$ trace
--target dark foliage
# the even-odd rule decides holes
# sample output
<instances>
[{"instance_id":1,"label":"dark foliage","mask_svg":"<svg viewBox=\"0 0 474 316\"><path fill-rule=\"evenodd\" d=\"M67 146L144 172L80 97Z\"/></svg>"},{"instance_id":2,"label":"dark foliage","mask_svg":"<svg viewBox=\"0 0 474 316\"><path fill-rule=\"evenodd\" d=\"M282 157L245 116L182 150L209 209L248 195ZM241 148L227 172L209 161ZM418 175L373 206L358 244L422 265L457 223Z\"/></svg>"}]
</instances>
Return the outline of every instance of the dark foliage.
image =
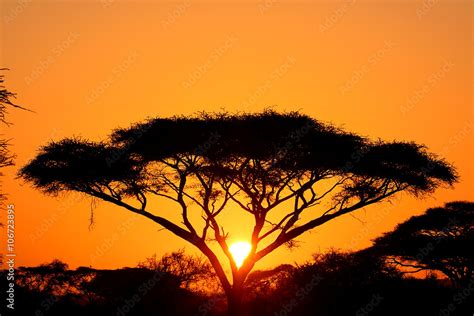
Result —
<instances>
[{"instance_id":1,"label":"dark foliage","mask_svg":"<svg viewBox=\"0 0 474 316\"><path fill-rule=\"evenodd\" d=\"M469 315L473 307L474 285L459 289L451 287L448 282L431 277L424 279L407 278L395 269L384 264L383 258L377 257L370 249L354 253L332 252L315 255L313 260L300 266L283 265L271 270L257 271L251 274L245 290L244 304L249 316L308 315L354 315L358 316L367 315L442 315L460 316ZM99 315L103 316L134 315L165 315L216 316L224 314L225 306L222 295L204 296L200 292L186 290L181 276L158 270L146 268L125 268L117 270L98 270L84 267L69 271L66 265L56 260L51 264L19 269L16 292L17 312L22 315ZM170 259L168 254L163 261ZM208 278L203 274L199 278Z\"/></svg>"},{"instance_id":2,"label":"dark foliage","mask_svg":"<svg viewBox=\"0 0 474 316\"><path fill-rule=\"evenodd\" d=\"M443 207L429 208L424 214L412 217L403 223L399 224L392 232L386 233L374 241L373 251L388 257L391 262L399 265L416 269L437 270L445 274L451 281L459 286L465 286L474 279L474 202L449 202Z\"/></svg>"},{"instance_id":3,"label":"dark foliage","mask_svg":"<svg viewBox=\"0 0 474 316\"><path fill-rule=\"evenodd\" d=\"M314 260L303 265L289 269L287 273L281 275L274 281L277 286L271 291L258 291L258 295L251 298L248 302L251 315L309 315L354 315L358 316L367 315L444 315L443 310L447 309L450 303L454 307L448 315L468 315L473 307L472 298L468 295L459 295L459 291L434 278L420 279L402 277L400 272L384 264L384 260L373 255L372 251L363 251L355 253L343 253L335 251L325 254L315 255ZM470 290L470 295L474 295L474 290Z\"/></svg>"},{"instance_id":4,"label":"dark foliage","mask_svg":"<svg viewBox=\"0 0 474 316\"><path fill-rule=\"evenodd\" d=\"M57 260L35 267L20 267L16 273L16 307L15 312L19 315L100 315L111 316L124 315L137 316L156 315L157 310L162 315L193 315L199 305L204 303L208 299L200 292L193 292L186 288L191 283L214 277L209 267L197 258L185 255L182 251L163 256L159 261L160 265L151 267L142 265L136 268L125 268L114 270L99 270L85 267L81 267L75 270L69 270L67 265ZM191 281L188 274L189 270L200 271ZM185 261L187 266L183 269L179 269L182 265L180 258Z\"/></svg>"},{"instance_id":5,"label":"dark foliage","mask_svg":"<svg viewBox=\"0 0 474 316\"><path fill-rule=\"evenodd\" d=\"M219 114L214 115L206 114L192 118L177 117L173 118L159 118L124 129L117 129L106 142L95 143L79 139L67 139L49 144L41 149L37 157L21 170L20 175L47 193L54 193L63 190L85 190L84 186L108 184L119 181L134 193L141 180L150 180L150 175L141 173L147 164L182 155L196 155L207 159L199 166L209 168L216 172L233 172L235 158L264 160L272 163L272 168L278 170L310 170L331 171L342 174L351 173L365 177L370 176L395 181L401 185L406 184L414 191L430 191L440 183L452 183L457 179L453 168L447 163L426 151L424 147L413 143L395 142L391 143L375 142L319 122L307 116L292 112L283 114L268 111L260 114L237 115ZM355 195L369 187L369 183L362 183L347 191Z\"/></svg>"},{"instance_id":6,"label":"dark foliage","mask_svg":"<svg viewBox=\"0 0 474 316\"><path fill-rule=\"evenodd\" d=\"M247 277L257 262L282 245L294 245L297 237L338 217L389 198L402 191L422 195L433 192L440 185L452 185L457 179L456 172L450 164L430 153L423 146L407 142L394 142L372 141L295 112L283 113L266 111L256 114L201 114L195 117L156 118L129 128L115 130L109 138L101 143L77 139L67 139L44 146L35 158L20 170L19 175L45 193L54 194L63 191L74 190L109 202L150 219L196 247L205 255L214 269L227 296L230 315L241 315L241 302ZM227 245L228 234L219 223L219 216L233 202L242 213L254 217L254 228L248 239L252 244L251 251L239 269ZM149 208L150 197L167 199L176 203L182 221L176 222L162 216L165 212ZM223 264L209 245L215 240L227 258L232 275L232 281L225 272ZM304 210L315 208L307 222L302 221ZM190 219L188 213L198 211L200 220ZM258 247L267 241L266 247Z\"/></svg>"}]
</instances>

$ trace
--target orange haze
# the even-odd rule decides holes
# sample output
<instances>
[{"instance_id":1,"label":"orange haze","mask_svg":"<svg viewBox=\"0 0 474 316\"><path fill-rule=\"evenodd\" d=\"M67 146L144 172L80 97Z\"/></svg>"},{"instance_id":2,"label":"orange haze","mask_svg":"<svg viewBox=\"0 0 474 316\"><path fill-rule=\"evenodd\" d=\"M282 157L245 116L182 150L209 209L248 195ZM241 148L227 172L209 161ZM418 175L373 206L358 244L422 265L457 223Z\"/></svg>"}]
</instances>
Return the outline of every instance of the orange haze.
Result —
<instances>
[{"instance_id":1,"label":"orange haze","mask_svg":"<svg viewBox=\"0 0 474 316\"><path fill-rule=\"evenodd\" d=\"M196 250L149 221L103 202L96 205L94 225L89 227L91 200L71 194L55 198L42 195L14 177L18 169L34 156L39 147L49 141L75 135L97 140L107 136L114 127L125 126L150 116L169 116L200 111L238 110L259 111L272 105L275 110L298 110L315 118L373 138L411 140L424 144L457 166L461 179L454 189L441 188L431 197L420 200L404 195L399 200L370 207L332 222L305 235L297 250L280 249L263 260L259 267L269 267L281 263L308 260L312 253L330 248L357 249L370 245L370 240L414 214L419 214L427 208L453 200L473 200L474 175L473 98L473 3L467 0L411 1L282 1L278 0L244 1L127 1L123 0L79 1L24 1L2 0L0 15L1 44L0 67L11 68L6 74L7 87L18 94L17 102L37 112L10 110L8 117L14 125L2 128L1 134L11 139L11 150L17 154L17 166L4 169L3 188L8 194L7 203L15 203L17 265L34 265L58 258L73 266L117 267L132 266L154 253L158 255L185 247L189 253ZM234 240L246 240L246 221L234 213L225 219ZM0 219L5 220L6 205ZM5 246L3 228L1 248Z\"/></svg>"}]
</instances>

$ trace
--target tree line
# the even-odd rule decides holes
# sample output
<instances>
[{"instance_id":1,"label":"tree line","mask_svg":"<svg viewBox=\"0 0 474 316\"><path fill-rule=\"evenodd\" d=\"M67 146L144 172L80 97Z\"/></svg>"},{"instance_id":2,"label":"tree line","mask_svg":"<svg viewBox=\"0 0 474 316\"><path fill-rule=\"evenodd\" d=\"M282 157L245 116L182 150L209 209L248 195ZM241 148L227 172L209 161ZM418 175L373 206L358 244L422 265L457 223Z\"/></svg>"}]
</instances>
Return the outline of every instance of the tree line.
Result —
<instances>
[{"instance_id":1,"label":"tree line","mask_svg":"<svg viewBox=\"0 0 474 316\"><path fill-rule=\"evenodd\" d=\"M397 315L468 315L474 308L473 246L474 202L451 202L442 207L431 208L421 215L412 217L389 232L374 240L371 247L353 252L331 250L325 253L316 253L312 259L302 264L283 264L271 269L251 272L244 286L242 304L246 315ZM159 258L153 256L139 263L137 267L112 270L99 270L82 266L72 271L65 263L58 260L35 267L21 267L17 273L17 284L18 308L26 315L128 315L165 315L225 315L227 308L225 293L212 267L204 257L192 256L180 250ZM420 268L427 272L420 275Z\"/></svg>"}]
</instances>

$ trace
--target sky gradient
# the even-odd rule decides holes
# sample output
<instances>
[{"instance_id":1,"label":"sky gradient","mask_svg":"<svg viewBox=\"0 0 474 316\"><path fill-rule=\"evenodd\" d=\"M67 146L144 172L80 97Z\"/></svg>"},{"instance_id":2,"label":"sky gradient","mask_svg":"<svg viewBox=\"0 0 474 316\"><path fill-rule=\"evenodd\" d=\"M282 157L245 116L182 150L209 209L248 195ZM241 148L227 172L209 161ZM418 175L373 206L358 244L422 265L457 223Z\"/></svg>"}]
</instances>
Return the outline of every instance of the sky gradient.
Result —
<instances>
[{"instance_id":1,"label":"sky gradient","mask_svg":"<svg viewBox=\"0 0 474 316\"><path fill-rule=\"evenodd\" d=\"M74 267L91 265L98 268L132 266L155 253L159 255L185 247L191 254L196 250L150 221L103 202L95 204L94 225L89 226L91 199L73 194L56 197L47 197L16 178L17 169L35 156L39 147L49 141L71 136L81 136L95 140L103 139L114 129L155 116L190 115L199 111L260 111L269 106L278 111L298 110L317 119L374 139L416 141L454 164L460 174L460 182L453 188L440 188L430 198L418 199L402 194L392 204L382 203L335 220L300 237L300 247L294 250L280 249L263 260L257 267L269 267L281 263L304 262L313 253L331 248L358 249L368 246L371 240L411 216L452 200L473 200L474 177L473 50L473 3L467 0L409 1L227 1L189 1L167 2L109 0L99 1L19 1L3 0L0 9L0 66L11 68L5 75L8 89L19 94L16 102L36 112L9 110L8 118L14 125L1 128L1 134L11 140L11 150L17 154L16 166L4 169L3 188L8 194L6 203L15 203L17 232L17 265L35 265L59 258ZM246 222L239 210L224 218L235 240L246 239Z\"/></svg>"}]
</instances>

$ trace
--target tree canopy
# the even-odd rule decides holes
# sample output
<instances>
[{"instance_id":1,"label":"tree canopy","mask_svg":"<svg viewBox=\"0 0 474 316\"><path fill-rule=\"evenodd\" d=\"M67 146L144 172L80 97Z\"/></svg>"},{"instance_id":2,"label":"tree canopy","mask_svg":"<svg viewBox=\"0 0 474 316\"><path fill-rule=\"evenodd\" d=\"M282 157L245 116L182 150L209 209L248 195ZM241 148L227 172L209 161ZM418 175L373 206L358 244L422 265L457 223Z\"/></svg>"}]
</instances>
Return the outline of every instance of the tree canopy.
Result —
<instances>
[{"instance_id":1,"label":"tree canopy","mask_svg":"<svg viewBox=\"0 0 474 316\"><path fill-rule=\"evenodd\" d=\"M253 114L204 113L191 117L157 118L116 130L104 141L94 142L77 138L69 138L50 143L41 148L37 156L20 170L19 175L47 194L73 190L110 202L150 219L199 248L210 261L230 299L235 298L242 290L244 281L256 262L281 245L290 243L303 233L337 217L386 199L398 192L405 191L415 195L431 193L441 184L452 185L457 179L456 172L450 164L428 151L424 146L409 142L395 142L373 141L296 112L284 113L266 111ZM234 203L246 214L253 216L255 222L250 239L252 248L242 267L237 267L227 245L228 235L218 220L228 203ZM160 210L151 210L147 203L151 196L175 201L180 208L182 222L176 223L161 215ZM232 285L227 278L221 263L208 245L215 240L229 261L233 278ZM190 206L200 208L202 222L198 224L189 219ZM314 207L309 219L303 220L303 211Z\"/></svg>"},{"instance_id":2,"label":"tree canopy","mask_svg":"<svg viewBox=\"0 0 474 316\"><path fill-rule=\"evenodd\" d=\"M340 175L351 173L356 177L388 178L395 183L409 186L412 191L430 191L442 182L453 183L456 178L452 167L444 161L427 152L424 146L408 142L372 142L365 138L319 122L299 113L280 114L269 111L259 114L230 115L226 114L205 114L195 117L156 118L129 128L115 130L107 141L98 143L77 139L67 139L44 146L35 160L21 170L21 174L41 189L51 193L67 189L75 190L93 183L121 181L129 189L136 185L136 179L150 178L148 174L143 174L149 164L182 156L192 156L203 158L193 166L209 170L223 177L234 172L236 162L250 164L251 160L257 160L269 164L261 167L273 172L264 177L277 176L281 173L314 171L319 173L330 172Z\"/></svg>"},{"instance_id":3,"label":"tree canopy","mask_svg":"<svg viewBox=\"0 0 474 316\"><path fill-rule=\"evenodd\" d=\"M385 234L374 241L373 249L378 253L389 257L389 261L405 267L411 267L417 270L437 270L443 272L455 285L465 286L473 279L474 267L474 202L457 201L448 203L443 207L430 208L424 214L412 217L403 223L399 224L393 231Z\"/></svg>"}]
</instances>

